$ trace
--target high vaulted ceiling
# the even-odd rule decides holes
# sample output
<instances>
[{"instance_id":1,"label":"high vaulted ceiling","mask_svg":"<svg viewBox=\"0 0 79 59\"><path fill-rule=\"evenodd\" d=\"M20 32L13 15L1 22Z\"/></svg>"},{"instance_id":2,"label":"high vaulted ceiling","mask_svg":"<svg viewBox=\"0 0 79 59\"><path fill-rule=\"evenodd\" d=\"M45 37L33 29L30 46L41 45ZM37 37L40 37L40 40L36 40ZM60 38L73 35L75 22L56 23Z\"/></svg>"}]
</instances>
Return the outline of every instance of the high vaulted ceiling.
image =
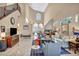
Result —
<instances>
[{"instance_id":1,"label":"high vaulted ceiling","mask_svg":"<svg viewBox=\"0 0 79 59\"><path fill-rule=\"evenodd\" d=\"M32 9L42 12L44 12L48 5L48 3L31 3L29 4Z\"/></svg>"}]
</instances>

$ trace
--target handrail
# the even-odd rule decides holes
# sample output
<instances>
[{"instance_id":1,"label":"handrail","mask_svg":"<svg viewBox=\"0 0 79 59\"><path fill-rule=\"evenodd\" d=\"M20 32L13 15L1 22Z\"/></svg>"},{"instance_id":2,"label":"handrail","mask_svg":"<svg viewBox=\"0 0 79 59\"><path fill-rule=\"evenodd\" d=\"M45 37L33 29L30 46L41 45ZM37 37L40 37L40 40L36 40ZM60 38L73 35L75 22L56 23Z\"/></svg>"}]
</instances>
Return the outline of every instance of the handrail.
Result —
<instances>
[{"instance_id":1,"label":"handrail","mask_svg":"<svg viewBox=\"0 0 79 59\"><path fill-rule=\"evenodd\" d=\"M19 7L18 3L15 4L7 6L0 7L0 20L4 17L8 15L17 10L21 13L20 6Z\"/></svg>"},{"instance_id":2,"label":"handrail","mask_svg":"<svg viewBox=\"0 0 79 59\"><path fill-rule=\"evenodd\" d=\"M17 8L21 14L21 9L18 3L17 4Z\"/></svg>"}]
</instances>

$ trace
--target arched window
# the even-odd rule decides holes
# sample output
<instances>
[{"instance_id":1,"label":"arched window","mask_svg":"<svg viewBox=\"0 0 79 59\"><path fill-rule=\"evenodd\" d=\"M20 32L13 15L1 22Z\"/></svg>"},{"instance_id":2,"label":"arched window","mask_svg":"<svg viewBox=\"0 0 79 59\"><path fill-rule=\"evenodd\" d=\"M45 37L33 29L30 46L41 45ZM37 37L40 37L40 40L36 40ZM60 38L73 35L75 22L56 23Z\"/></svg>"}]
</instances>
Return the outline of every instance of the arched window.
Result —
<instances>
[{"instance_id":1,"label":"arched window","mask_svg":"<svg viewBox=\"0 0 79 59\"><path fill-rule=\"evenodd\" d=\"M36 23L33 25L33 32L38 32L42 30L43 28L43 24L41 22L40 24Z\"/></svg>"},{"instance_id":2,"label":"arched window","mask_svg":"<svg viewBox=\"0 0 79 59\"><path fill-rule=\"evenodd\" d=\"M36 21L38 24L41 20L41 13L37 13L36 16Z\"/></svg>"}]
</instances>

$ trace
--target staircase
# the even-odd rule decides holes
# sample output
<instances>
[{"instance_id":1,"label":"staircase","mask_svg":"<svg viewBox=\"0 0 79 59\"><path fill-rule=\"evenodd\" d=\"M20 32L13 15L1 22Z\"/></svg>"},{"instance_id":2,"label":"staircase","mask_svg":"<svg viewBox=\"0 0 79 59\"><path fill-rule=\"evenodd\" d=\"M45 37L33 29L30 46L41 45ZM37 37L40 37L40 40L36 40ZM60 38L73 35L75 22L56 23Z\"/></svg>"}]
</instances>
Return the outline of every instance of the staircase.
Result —
<instances>
[{"instance_id":1,"label":"staircase","mask_svg":"<svg viewBox=\"0 0 79 59\"><path fill-rule=\"evenodd\" d=\"M21 15L21 10L19 5L17 4L19 3L15 3L15 4L7 6L0 7L0 20L5 17L14 12L17 10L18 10Z\"/></svg>"},{"instance_id":2,"label":"staircase","mask_svg":"<svg viewBox=\"0 0 79 59\"><path fill-rule=\"evenodd\" d=\"M52 29L53 23L54 21L52 19L48 21L44 26L45 29Z\"/></svg>"}]
</instances>

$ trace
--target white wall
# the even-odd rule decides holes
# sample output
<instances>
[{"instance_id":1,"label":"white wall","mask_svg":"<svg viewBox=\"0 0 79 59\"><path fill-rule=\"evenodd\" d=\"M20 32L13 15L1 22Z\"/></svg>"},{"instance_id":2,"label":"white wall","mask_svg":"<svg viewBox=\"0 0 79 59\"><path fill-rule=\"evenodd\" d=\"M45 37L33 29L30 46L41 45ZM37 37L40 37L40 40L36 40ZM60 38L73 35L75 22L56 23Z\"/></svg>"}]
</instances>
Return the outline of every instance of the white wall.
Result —
<instances>
[{"instance_id":1,"label":"white wall","mask_svg":"<svg viewBox=\"0 0 79 59\"><path fill-rule=\"evenodd\" d=\"M6 33L8 31L10 31L8 30L12 27L13 28L17 28L17 24L19 20L19 18L17 18L21 15L20 14L18 10L9 15L5 17L0 20L0 26L5 26ZM11 17L14 17L15 21L15 24L13 26L10 22Z\"/></svg>"},{"instance_id":2,"label":"white wall","mask_svg":"<svg viewBox=\"0 0 79 59\"><path fill-rule=\"evenodd\" d=\"M29 25L30 29L28 30L31 30L27 32L30 32L32 34L33 25L36 21L35 22L36 18L36 13L40 11L33 10L29 5L30 4L26 4L26 17L27 17L29 21ZM43 14L44 13L40 12L42 15L41 19L42 18L41 20L43 20L40 22L44 24L44 19ZM25 20L24 19L24 21L25 21ZM24 23L24 22L23 21L23 23Z\"/></svg>"},{"instance_id":3,"label":"white wall","mask_svg":"<svg viewBox=\"0 0 79 59\"><path fill-rule=\"evenodd\" d=\"M44 29L51 30L53 29L53 20L51 20L45 25Z\"/></svg>"}]
</instances>

